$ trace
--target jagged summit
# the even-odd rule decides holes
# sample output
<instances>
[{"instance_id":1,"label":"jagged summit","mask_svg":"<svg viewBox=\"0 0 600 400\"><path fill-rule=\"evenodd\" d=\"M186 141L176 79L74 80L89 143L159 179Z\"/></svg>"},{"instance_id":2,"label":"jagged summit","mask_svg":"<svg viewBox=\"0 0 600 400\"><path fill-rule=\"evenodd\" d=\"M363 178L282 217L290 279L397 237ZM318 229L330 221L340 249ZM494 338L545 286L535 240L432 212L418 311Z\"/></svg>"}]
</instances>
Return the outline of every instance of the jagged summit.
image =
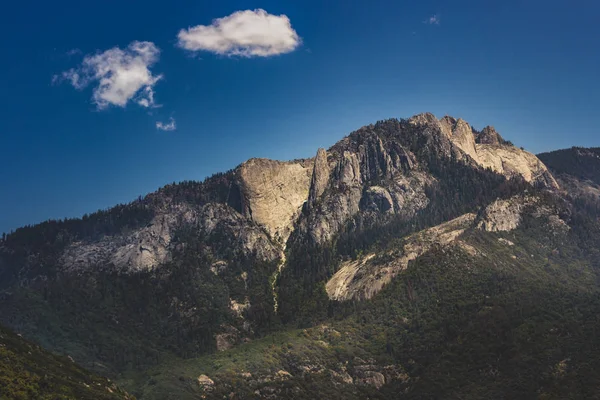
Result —
<instances>
[{"instance_id":1,"label":"jagged summit","mask_svg":"<svg viewBox=\"0 0 600 400\"><path fill-rule=\"evenodd\" d=\"M326 358L324 364L295 346L307 339L304 333L264 341L269 358L273 343L297 343L278 353L286 363L262 372L252 364L240 368L239 380L222 369L174 372L138 381L152 397L167 398L157 390L163 377L197 398L207 394L229 395L236 388L223 386L232 379L256 393L256 388L303 378L314 371L331 387L330 375L362 399L368 392L353 392L367 384L377 388L405 380L394 365L380 365L366 357L338 355L339 336L355 330L360 337L369 338L390 321L397 327L408 327L412 320L438 309L442 324L426 324L433 333L454 325L442 319L455 308L437 309L445 303L426 299L451 281L457 284L440 297L482 301L472 309L478 319L488 304L489 289L501 284L503 291L521 279L511 279L513 273L562 285L577 266L595 265L589 249L596 250L596 237L576 225L586 218L568 198L578 196L595 213L598 187L579 179L582 172L589 179L598 179L590 168L599 159L597 151L576 149L546 156L569 195L557 189L555 178L538 158L504 140L492 126L478 131L463 119L423 113L407 119L388 119L359 128L327 149L317 149L313 158L286 161L252 158L233 169L200 182L190 181L168 185L138 200L74 220L53 221L20 230L0 240L0 322L46 344L54 351L70 354L86 366L115 377L132 369L145 370L156 364L230 349L227 363L237 364L240 354L262 354L264 350L238 353L235 346L260 340L271 331L329 321L333 325L341 313L382 306L356 320L361 326L372 317L373 331L343 324L335 332L326 327L315 327L319 341L309 347ZM407 347L379 341L381 361ZM421 339L422 331L410 329L401 331L389 330L383 338L404 337L410 332ZM576 269L574 276L596 286L596 276ZM517 304L529 289L516 289L508 304ZM356 337L342 339L356 349ZM461 312L466 323L474 318ZM198 365L216 365L213 359ZM482 287L475 297L470 291ZM581 258L570 262L570 254Z\"/></svg>"},{"instance_id":2,"label":"jagged summit","mask_svg":"<svg viewBox=\"0 0 600 400\"><path fill-rule=\"evenodd\" d=\"M548 171L546 167L536 156L505 141L493 126L487 126L478 132L462 119L446 116L439 120L431 113L423 113L410 118L409 122L416 125L433 127L433 129L438 129L456 146L466 154L481 167L488 168L509 178L516 176L520 176L528 182L550 188L557 189L558 185L556 181Z\"/></svg>"},{"instance_id":3,"label":"jagged summit","mask_svg":"<svg viewBox=\"0 0 600 400\"><path fill-rule=\"evenodd\" d=\"M422 113L405 120L392 119L365 126L350 134L327 150L319 148L314 158L286 161L252 158L227 173L218 175L201 184L189 183L190 188L170 185L146 197L142 204L151 216L149 223L129 230L124 234L108 234L97 240L71 240L61 253L59 260L67 270L91 269L95 265L112 265L118 271L135 271L158 267L171 259L178 231L185 226L198 226L205 235L226 234L238 241L242 254L253 254L264 260L272 260L278 257L277 247L285 246L291 235L320 243L328 242L341 231L349 219L358 214L370 215L380 213L410 218L430 203L426 190L440 178L432 174L430 164L435 160L446 160L474 168L489 169L510 179L520 177L532 184L553 189L558 187L553 177L537 157L504 141L492 126L477 132L465 120L448 116L439 119L430 113Z\"/></svg>"},{"instance_id":4,"label":"jagged summit","mask_svg":"<svg viewBox=\"0 0 600 400\"><path fill-rule=\"evenodd\" d=\"M442 179L432 168L439 163L459 165L481 171L490 170L509 179L518 177L534 185L552 189L558 188L556 181L537 157L504 141L492 126L477 132L463 119L446 116L440 119L429 113L422 113L405 120L391 119L362 127L344 138L327 150L319 149L314 158L285 161L253 158L224 174L219 174L203 183L188 183L182 186L170 185L146 197L137 207L142 207L145 223L124 231L102 235L97 239L68 234L73 237L60 252L59 262L65 270L78 271L110 266L119 271L137 271L156 268L173 259L173 252L178 246L178 231L192 225L207 237L227 237L244 256L269 261L279 259L288 241L307 241L320 244L328 242L342 231L350 219L360 216L371 219L378 215L394 215L409 220L432 201L426 192Z\"/></svg>"},{"instance_id":5,"label":"jagged summit","mask_svg":"<svg viewBox=\"0 0 600 400\"><path fill-rule=\"evenodd\" d=\"M475 168L489 169L508 178L520 177L532 184L553 189L559 186L538 157L505 142L492 126L477 132L465 120L448 116L439 119L430 113L422 113L405 120L392 119L365 126L350 134L327 150L319 149L314 158L288 161L279 161L262 158L252 158L230 171L195 185L191 197L189 190L170 185L148 196L144 203L154 214L149 224L127 232L117 240L111 234L99 240L71 241L59 259L67 269L86 269L96 265L114 265L117 270L142 270L156 267L170 260L177 232L183 226L198 225L207 236L217 231L236 237L244 254L254 254L265 260L277 259L277 246L284 246L292 234L320 243L331 240L344 226L348 219L358 214L380 213L410 217L430 203L425 191L439 179L430 171L431 160L447 160ZM188 191L184 197L178 193Z\"/></svg>"},{"instance_id":6,"label":"jagged summit","mask_svg":"<svg viewBox=\"0 0 600 400\"><path fill-rule=\"evenodd\" d=\"M486 126L477 137L477 143L484 144L499 145L505 141L496 130L493 126Z\"/></svg>"}]
</instances>

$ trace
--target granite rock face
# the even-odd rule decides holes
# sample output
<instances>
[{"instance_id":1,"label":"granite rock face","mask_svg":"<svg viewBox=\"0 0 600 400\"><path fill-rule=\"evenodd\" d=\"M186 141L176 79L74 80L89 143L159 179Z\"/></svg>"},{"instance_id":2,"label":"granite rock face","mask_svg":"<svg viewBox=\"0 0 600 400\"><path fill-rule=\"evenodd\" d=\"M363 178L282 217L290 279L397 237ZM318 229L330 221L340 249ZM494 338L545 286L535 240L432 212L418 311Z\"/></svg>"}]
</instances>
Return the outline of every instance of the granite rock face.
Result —
<instances>
[{"instance_id":1,"label":"granite rock face","mask_svg":"<svg viewBox=\"0 0 600 400\"><path fill-rule=\"evenodd\" d=\"M314 160L314 164L313 173L310 184L310 190L308 200L309 206L313 206L322 195L326 188L329 180L330 172L330 167L329 169L327 150L320 148Z\"/></svg>"},{"instance_id":2,"label":"granite rock face","mask_svg":"<svg viewBox=\"0 0 600 400\"><path fill-rule=\"evenodd\" d=\"M173 240L178 230L191 227L209 238L214 232L225 233L242 253L268 262L280 258L291 234L292 240L320 245L333 240L356 215L366 218L399 216L408 220L428 205L427 188L437 183L428 166L432 159L454 160L476 168L486 168L510 178L519 177L533 184L552 189L558 188L556 181L537 157L504 141L494 128L486 127L480 132L475 131L466 121L447 116L440 119L429 113L423 113L406 120L393 120L363 127L338 142L328 150L319 149L314 158L284 162L265 159L250 159L228 174L231 178L226 199L199 204L162 199L150 224L125 234L107 236L95 241L71 243L62 253L61 262L67 271L102 267L131 272L156 268L170 260L175 244ZM515 222L504 221L507 227ZM499 222L492 226L503 228Z\"/></svg>"},{"instance_id":3,"label":"granite rock face","mask_svg":"<svg viewBox=\"0 0 600 400\"><path fill-rule=\"evenodd\" d=\"M192 227L209 239L214 235L229 237L231 241L238 243L241 251L245 254L264 261L273 261L279 257L279 250L263 229L228 206L216 203L209 203L199 208L184 204L174 204L168 209L155 216L149 225L129 233L112 236L106 236L96 242L74 242L65 249L60 259L60 263L66 271L79 272L102 269L112 269L124 273L131 273L157 268L170 260L177 244L174 240L178 230L187 227Z\"/></svg>"},{"instance_id":4,"label":"granite rock face","mask_svg":"<svg viewBox=\"0 0 600 400\"><path fill-rule=\"evenodd\" d=\"M197 211L189 207L175 204L169 212L156 215L148 226L141 228L126 235L106 236L96 242L74 242L66 248L60 260L65 269L69 271L87 271L93 268L104 268L111 267L123 272L132 272L140 270L152 269L169 260L171 240L177 225L195 222L198 216Z\"/></svg>"},{"instance_id":5,"label":"granite rock face","mask_svg":"<svg viewBox=\"0 0 600 400\"><path fill-rule=\"evenodd\" d=\"M326 291L330 299L340 301L370 299L395 277L400 272L408 267L409 263L436 247L458 246L472 258L484 254L474 246L464 241L460 236L468 230L482 230L490 232L507 232L517 229L522 222L525 214L537 219L542 219L554 235L562 235L570 229L566 222L560 217L559 209L545 205L540 197L523 194L504 199L499 199L482 208L478 214L468 213L449 221L413 234L403 239L400 248L376 253L370 253L353 260L343 262L338 270L326 283ZM501 237L499 241L510 246L515 244Z\"/></svg>"},{"instance_id":6,"label":"granite rock face","mask_svg":"<svg viewBox=\"0 0 600 400\"><path fill-rule=\"evenodd\" d=\"M513 146L488 144L477 144L477 151L479 164L484 168L488 168L509 178L520 176L527 182L543 187L558 189L559 187L555 179L542 162L534 155L524 150L518 149Z\"/></svg>"},{"instance_id":7,"label":"granite rock face","mask_svg":"<svg viewBox=\"0 0 600 400\"><path fill-rule=\"evenodd\" d=\"M499 134L494 127L490 126L486 126L477 137L477 142L481 144L500 145L503 140Z\"/></svg>"},{"instance_id":8,"label":"granite rock face","mask_svg":"<svg viewBox=\"0 0 600 400\"><path fill-rule=\"evenodd\" d=\"M461 195L471 189L505 184L505 179L484 170L488 169L509 179L522 180L551 191L558 189L557 181L537 157L508 143L490 126L477 133L465 120L423 113L406 120L386 120L360 128L327 149L318 149L314 158L288 161L252 158L232 170L200 182L185 182L168 186L134 203L100 213L101 219L70 221L59 240L51 236L52 229L30 230L42 233L42 244L51 243L52 249L9 248L0 242L0 272L32 290L51 287L61 300L64 293L79 287L104 310L118 307L122 315L132 316L119 321L109 314L98 318L117 334L126 324L137 332L157 332L156 348L162 350L160 341L176 332L182 332L178 342L186 353L230 349L259 335L264 324L281 319L295 311L290 299L304 299L287 288L306 290L307 285L324 285L329 298L338 301L371 299L411 263L432 250L459 247L472 257L481 257L483 250L465 240L466 233L505 232L518 228L526 214L549 219L548 227L559 235L570 229L555 210L544 208L537 197L522 195L490 203L496 197L484 196L487 205L476 214L472 208L484 204L482 199L463 205ZM271 371L267 379L287 381L310 373L331 374L333 385L350 384L379 388L403 377L402 371L360 361L345 369L309 362L289 370ZM217 392L220 382L202 374L197 381L204 394ZM111 287L95 285L117 277L122 300L104 295ZM600 193L599 186L579 182L568 185L591 197ZM73 315L60 316L56 326L79 326ZM68 345L89 333L82 329L63 341ZM354 244L366 238L364 247L352 254ZM506 240L497 242L508 248L520 245ZM378 228L383 230L381 237L368 237ZM117 223L132 214L132 223ZM387 242L400 245L393 249L383 247ZM203 341L189 341L200 332ZM53 283L66 277L64 287ZM325 349L330 345L321 340L317 344ZM264 390L261 381L252 390ZM94 229L105 222L109 229ZM444 195L441 189L448 189L453 197ZM462 185L454 192L452 184Z\"/></svg>"},{"instance_id":9,"label":"granite rock face","mask_svg":"<svg viewBox=\"0 0 600 400\"><path fill-rule=\"evenodd\" d=\"M535 155L516 147L505 141L493 127L487 126L479 134L463 120L447 116L438 121L430 114L423 114L411 118L410 122L425 129L428 127L439 127L444 136L448 139L465 154L469 156L475 163L481 167L490 169L509 178L520 177L527 182L540 186L555 189L559 187L555 179L545 166Z\"/></svg>"},{"instance_id":10,"label":"granite rock face","mask_svg":"<svg viewBox=\"0 0 600 400\"><path fill-rule=\"evenodd\" d=\"M318 244L323 244L333 239L343 228L350 218L360 213L376 213L399 214L409 216L428 205L428 200L424 193L425 187L434 180L427 172L420 169L415 156L398 141L382 137L370 127L365 127L338 142L328 151L320 150L315 159L315 167L308 202L297 223L296 233L302 238Z\"/></svg>"},{"instance_id":11,"label":"granite rock face","mask_svg":"<svg viewBox=\"0 0 600 400\"><path fill-rule=\"evenodd\" d=\"M523 194L524 195L517 195L507 199L500 199L493 202L484 208L478 217L476 227L489 232L504 232L511 231L518 228L523 219L523 216L528 210L534 218L545 218L549 220L549 225L555 232L569 230L567 223L560 216L560 211L565 211L543 205L540 197Z\"/></svg>"},{"instance_id":12,"label":"granite rock face","mask_svg":"<svg viewBox=\"0 0 600 400\"><path fill-rule=\"evenodd\" d=\"M477 224L477 228L490 232L510 231L516 229L520 224L522 220L522 213L525 207L534 204L539 200L535 197L526 197L518 196L513 198L504 200L497 200L485 208Z\"/></svg>"},{"instance_id":13,"label":"granite rock face","mask_svg":"<svg viewBox=\"0 0 600 400\"><path fill-rule=\"evenodd\" d=\"M466 214L458 218L412 235L405 239L405 243L400 251L386 254L378 254L372 253L353 261L344 262L339 270L329 280L326 285L326 290L330 299L341 301L353 299L362 300L371 298L396 276L400 272L406 268L409 263L435 246L445 246L455 241L475 220L475 214Z\"/></svg>"},{"instance_id":14,"label":"granite rock face","mask_svg":"<svg viewBox=\"0 0 600 400\"><path fill-rule=\"evenodd\" d=\"M265 159L251 159L238 167L236 174L239 180L242 196L242 214L266 228L270 235L284 243L291 232L293 224L309 194L309 190L313 173L313 160L303 160L287 162L283 162ZM322 161L318 157L316 161Z\"/></svg>"},{"instance_id":15,"label":"granite rock face","mask_svg":"<svg viewBox=\"0 0 600 400\"><path fill-rule=\"evenodd\" d=\"M362 213L380 213L400 216L409 219L430 202L425 193L427 187L435 183L435 179L428 170L428 163L433 158L458 161L476 168L489 169L508 178L519 177L532 184L552 189L558 188L557 183L540 160L533 155L504 141L493 127L487 127L480 133L474 130L466 121L447 116L439 120L433 114L425 113L397 123L388 123L383 129L378 124L366 126L344 138L327 151L320 149L314 160L315 165L307 204L297 223L296 233L303 238L319 244L332 240L352 217Z\"/></svg>"},{"instance_id":16,"label":"granite rock face","mask_svg":"<svg viewBox=\"0 0 600 400\"><path fill-rule=\"evenodd\" d=\"M458 120L449 116L445 116L440 121L443 133L455 144L475 161L479 160L478 159L474 132L467 122L459 118Z\"/></svg>"}]
</instances>

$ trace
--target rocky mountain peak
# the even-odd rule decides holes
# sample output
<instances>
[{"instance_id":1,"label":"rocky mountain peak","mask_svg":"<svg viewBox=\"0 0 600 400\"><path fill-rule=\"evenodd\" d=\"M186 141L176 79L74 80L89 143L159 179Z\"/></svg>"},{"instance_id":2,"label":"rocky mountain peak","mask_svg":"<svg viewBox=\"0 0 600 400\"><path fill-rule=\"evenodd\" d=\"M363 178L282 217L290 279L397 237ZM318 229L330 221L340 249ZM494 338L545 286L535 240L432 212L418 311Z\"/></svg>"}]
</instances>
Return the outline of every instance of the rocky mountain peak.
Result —
<instances>
[{"instance_id":1,"label":"rocky mountain peak","mask_svg":"<svg viewBox=\"0 0 600 400\"><path fill-rule=\"evenodd\" d=\"M483 144L500 145L503 141L503 140L499 133L495 129L493 126L487 126L483 128L483 129L479 135L478 134L477 142Z\"/></svg>"},{"instance_id":2,"label":"rocky mountain peak","mask_svg":"<svg viewBox=\"0 0 600 400\"><path fill-rule=\"evenodd\" d=\"M423 127L432 133L438 132L450 141L454 147L470 157L475 163L482 167L511 178L519 176L527 182L555 189L559 187L556 181L541 161L534 155L524 150L518 148L503 139L493 126L487 126L478 134L466 121L449 116L445 116L438 121L432 113L422 113L409 119L409 124L419 127ZM440 141L435 151L445 154L456 154L456 149L449 148Z\"/></svg>"},{"instance_id":3,"label":"rocky mountain peak","mask_svg":"<svg viewBox=\"0 0 600 400\"><path fill-rule=\"evenodd\" d=\"M0 321L28 329L33 337L69 329L53 349L60 352L81 345L81 357L96 362L100 354L117 373L135 363L144 366L161 359L162 353L188 357L228 349L243 342L254 341L267 332L339 307L334 301L371 299L388 308L387 295L403 307L425 298L422 304L437 310L440 303L427 298L432 282L458 281L442 299L470 291L463 283L485 261L504 278L507 271L534 265L534 274L545 273L555 281L556 264L548 264L550 257L564 259L561 246L570 231L570 210L551 199L562 195L534 189L521 180L546 189L557 188L554 178L537 157L504 141L492 126L477 132L463 119L426 113L407 119L388 119L360 128L326 150L320 147L313 158L288 161L254 158L225 173L199 181L168 185L144 198L77 220L55 221L25 229L0 241ZM546 155L555 172L567 167L572 174L598 181L589 161L598 161L600 150L573 149L566 154ZM219 392L223 379L196 371L192 380L169 372L179 383L222 398L238 386ZM322 376L323 369L289 360L286 349L284 365L290 372L269 366L272 382L313 371ZM347 374L345 380L371 379L377 386L390 381L384 370L352 361L352 368L361 373ZM269 383L253 370L244 374L245 382ZM420 280L421 269L431 267L436 280ZM597 189L587 184L579 190L598 199ZM476 297L486 303L488 287ZM331 354L324 341L318 352ZM318 337L335 345L335 336ZM522 228L543 236L530 238ZM567 245L568 253L586 254ZM536 247L546 247L547 253L537 253ZM294 333L286 338L306 340ZM143 386L154 391L155 384ZM514 261L519 268L508 268ZM94 332L101 325L101 336ZM387 337L399 334L395 329Z\"/></svg>"},{"instance_id":4,"label":"rocky mountain peak","mask_svg":"<svg viewBox=\"0 0 600 400\"><path fill-rule=\"evenodd\" d=\"M333 238L351 217L363 212L400 213L408 217L429 204L424 189L435 179L428 171L429 158L458 160L474 167L488 168L509 178L520 176L526 181L548 187L558 187L553 177L536 157L504 142L492 127L487 127L479 135L465 120L448 116L438 119L431 113L422 113L405 120L388 120L365 126L345 137L328 150L319 149L315 158L301 162L253 161L243 164L240 170L245 208L244 214L266 227L270 234L286 240L297 221L300 237L311 237L314 242L322 243ZM478 143L481 134L484 143Z\"/></svg>"},{"instance_id":5,"label":"rocky mountain peak","mask_svg":"<svg viewBox=\"0 0 600 400\"><path fill-rule=\"evenodd\" d=\"M409 118L408 122L413 125L419 126L420 125L426 125L430 124L439 125L440 121L433 114L429 112L424 112L426 113L421 113Z\"/></svg>"},{"instance_id":6,"label":"rocky mountain peak","mask_svg":"<svg viewBox=\"0 0 600 400\"><path fill-rule=\"evenodd\" d=\"M432 113L422 113L405 120L391 119L363 127L342 139L328 150L319 149L314 158L286 161L252 158L228 173L219 175L205 183L191 184L190 188L174 186L148 196L146 200L153 210L153 217L148 225L139 227L123 235L112 236L93 241L69 243L60 256L61 264L70 270L88 269L94 265L109 264L119 271L141 271L155 268L170 260L175 245L173 241L181 227L196 226L207 236L214 231L224 233L243 244L239 250L244 254L254 254L264 260L274 260L293 232L316 243L323 243L335 237L351 218L361 214L373 219L377 215L394 215L408 219L427 206L431 199L426 195L427 189L439 179L430 169L430 163L434 160L490 169L509 178L520 177L533 184L556 189L557 183L541 161L533 155L504 142L493 127L486 127L478 135L464 119L446 116L438 120ZM177 193L193 194L175 201Z\"/></svg>"},{"instance_id":7,"label":"rocky mountain peak","mask_svg":"<svg viewBox=\"0 0 600 400\"><path fill-rule=\"evenodd\" d=\"M325 190L329 179L330 169L328 162L328 158L327 151L320 147L314 160L313 174L311 179L309 196L308 201L310 205L314 205L315 203L321 196Z\"/></svg>"},{"instance_id":8,"label":"rocky mountain peak","mask_svg":"<svg viewBox=\"0 0 600 400\"><path fill-rule=\"evenodd\" d=\"M477 154L475 140L471 126L463 119L456 119L450 116L445 116L440 121L443 133L456 145L473 159L477 161Z\"/></svg>"}]
</instances>

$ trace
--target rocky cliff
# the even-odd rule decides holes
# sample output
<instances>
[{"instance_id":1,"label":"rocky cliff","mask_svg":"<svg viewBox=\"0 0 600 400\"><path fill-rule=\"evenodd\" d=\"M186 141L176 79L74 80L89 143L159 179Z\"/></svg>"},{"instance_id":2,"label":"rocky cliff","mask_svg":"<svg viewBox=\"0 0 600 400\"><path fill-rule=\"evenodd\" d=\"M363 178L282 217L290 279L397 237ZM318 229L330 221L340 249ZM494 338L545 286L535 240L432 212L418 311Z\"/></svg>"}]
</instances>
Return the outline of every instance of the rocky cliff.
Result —
<instances>
[{"instance_id":1,"label":"rocky cliff","mask_svg":"<svg viewBox=\"0 0 600 400\"><path fill-rule=\"evenodd\" d=\"M256 256L259 260L272 261L279 257L278 249L269 236L263 229L230 207L217 203L210 203L196 207L186 204L173 203L168 209L159 211L148 225L124 234L108 235L97 241L76 241L66 247L60 259L61 263L67 271L88 271L92 269L106 269L129 273L157 268L171 260L178 243L176 239L177 232L183 229L193 228L207 240L216 235L220 237L227 236L229 241L237 243L241 252L247 256Z\"/></svg>"},{"instance_id":2,"label":"rocky cliff","mask_svg":"<svg viewBox=\"0 0 600 400\"><path fill-rule=\"evenodd\" d=\"M475 168L489 169L510 179L518 177L531 184L551 189L559 188L556 181L540 160L533 155L504 141L492 127L486 127L479 133L463 120L446 116L439 120L430 113L416 115L406 121L387 121L364 127L346 137L327 151L320 149L316 157L307 206L298 223L298 232L318 243L324 243L332 239L352 217L360 213L392 214L410 219L417 212L425 208L430 201L425 194L426 188L434 184L437 178L432 173L429 163L437 159L453 160Z\"/></svg>"},{"instance_id":3,"label":"rocky cliff","mask_svg":"<svg viewBox=\"0 0 600 400\"><path fill-rule=\"evenodd\" d=\"M481 132L477 132L464 120L446 116L439 121L441 131L457 146L474 161L483 168L488 168L509 178L519 176L528 182L545 187L558 188L558 184L542 162L534 155L505 141L493 127L487 126ZM435 125L436 121L431 118L426 118L426 123ZM417 123L423 124L422 119L416 118Z\"/></svg>"},{"instance_id":4,"label":"rocky cliff","mask_svg":"<svg viewBox=\"0 0 600 400\"><path fill-rule=\"evenodd\" d=\"M326 284L326 292L331 299L340 301L354 299L360 300L369 299L378 292L395 277L398 273L407 268L409 263L435 246L445 246L453 242L471 225L475 218L475 214L466 214L453 220L410 236L405 241L400 250L382 254L371 253L356 260L344 262L341 267Z\"/></svg>"},{"instance_id":5,"label":"rocky cliff","mask_svg":"<svg viewBox=\"0 0 600 400\"><path fill-rule=\"evenodd\" d=\"M483 251L461 240L461 235L467 230L484 230L490 232L507 232L517 229L523 220L525 212L537 219L543 219L554 232L559 233L569 229L565 221L560 218L558 210L541 204L542 200L537 196L519 195L507 199L497 200L482 209L479 215L469 213L447 222L406 237L398 248L365 255L355 260L344 262L339 269L326 283L326 290L330 299L341 301L353 299L363 300L371 298L377 293L399 273L408 267L410 262L436 247L457 246L474 257L483 254Z\"/></svg>"},{"instance_id":6,"label":"rocky cliff","mask_svg":"<svg viewBox=\"0 0 600 400\"><path fill-rule=\"evenodd\" d=\"M265 227L269 234L281 243L285 243L293 227L294 222L298 215L302 206L309 196L309 190L313 173L314 160L303 160L288 162L283 162L265 159L251 159L237 168L236 173L241 190L243 199L242 208L243 214L259 224Z\"/></svg>"},{"instance_id":7,"label":"rocky cliff","mask_svg":"<svg viewBox=\"0 0 600 400\"><path fill-rule=\"evenodd\" d=\"M167 196L161 199L151 223L124 234L106 236L97 241L75 241L65 248L60 260L67 269L88 268L94 265L111 266L124 272L155 268L170 260L175 233L182 228L191 226L209 237L215 225L226 226L230 236L247 255L254 254L265 260L274 260L294 230L294 240L309 240L318 244L329 242L342 230L351 218L359 214L365 216L395 215L409 219L430 202L425 190L437 181L429 166L432 159L452 159L474 168L489 169L508 178L519 177L532 184L553 189L558 188L556 181L537 157L504 141L492 126L477 132L466 121L447 116L440 119L426 112L405 120L391 120L364 127L344 138L328 150L319 149L315 158L285 162L263 159L249 159L227 175L226 196L198 204L174 201ZM214 190L207 186L202 191ZM157 194L151 196L156 203Z\"/></svg>"},{"instance_id":8,"label":"rocky cliff","mask_svg":"<svg viewBox=\"0 0 600 400\"><path fill-rule=\"evenodd\" d=\"M477 258L482 250L462 240L462 235L477 229L485 233L507 232L520 224L529 202L510 198L514 191L543 189L552 192L559 186L538 158L509 144L490 126L479 132L463 120L423 113L406 120L390 119L357 129L328 149L319 149L313 158L286 162L253 158L234 169L201 182L184 182L167 186L132 203L73 220L53 221L19 230L0 242L0 320L38 340L46 340L51 331L50 348L63 353L75 346L85 364L115 374L127 368L144 368L171 356L199 356L215 350L226 351L298 319L301 310L310 322L326 311L328 300L373 299L413 262L435 250L457 248ZM354 382L387 383L383 369L373 367L364 374L355 366L350 374ZM401 240L394 249L386 247L393 240ZM29 310L39 310L32 324Z\"/></svg>"}]
</instances>

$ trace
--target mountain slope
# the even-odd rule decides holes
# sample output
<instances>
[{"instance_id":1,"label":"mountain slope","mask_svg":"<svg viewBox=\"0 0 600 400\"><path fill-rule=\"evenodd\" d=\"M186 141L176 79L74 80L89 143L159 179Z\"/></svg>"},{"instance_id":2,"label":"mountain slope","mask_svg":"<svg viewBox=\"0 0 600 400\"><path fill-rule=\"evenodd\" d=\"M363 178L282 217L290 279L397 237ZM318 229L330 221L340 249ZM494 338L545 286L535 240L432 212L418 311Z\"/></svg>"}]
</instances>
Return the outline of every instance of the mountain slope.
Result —
<instances>
[{"instance_id":1,"label":"mountain slope","mask_svg":"<svg viewBox=\"0 0 600 400\"><path fill-rule=\"evenodd\" d=\"M600 148L588 148L590 149L572 147L574 148L540 154L539 157L547 163L557 178L565 195L580 205L580 207L586 207L597 215L600 213L597 205L597 201L600 197Z\"/></svg>"},{"instance_id":2,"label":"mountain slope","mask_svg":"<svg viewBox=\"0 0 600 400\"><path fill-rule=\"evenodd\" d=\"M406 120L388 120L364 127L344 138L327 151L319 151L313 174L313 189L287 245L287 265L280 277L280 291L292 294L281 298L279 315L286 322L305 319L309 325L317 314L323 316L326 294L319 284L329 279L338 269L342 260L367 250L375 244L456 218L500 197L510 196L532 186L541 189L556 190L558 185L546 168L536 157L505 142L493 128L488 127L479 133L465 122L448 117L439 120L431 114L421 114ZM493 168L494 162L485 154L492 150L503 168Z\"/></svg>"},{"instance_id":3,"label":"mountain slope","mask_svg":"<svg viewBox=\"0 0 600 400\"><path fill-rule=\"evenodd\" d=\"M538 156L555 174L560 175L567 174L584 181L588 180L600 186L600 148L585 148L573 147L573 148L538 154Z\"/></svg>"},{"instance_id":4,"label":"mountain slope","mask_svg":"<svg viewBox=\"0 0 600 400\"><path fill-rule=\"evenodd\" d=\"M402 248L391 242L387 251L367 260L373 264L364 268L364 275L378 276L383 265L403 265L395 277L368 301L346 301L332 304L331 313L334 317L314 327L275 334L221 353L196 359L176 360L152 370L150 380L143 378L138 384L142 398L175 398L171 393L183 393L180 398L286 398L306 399L327 397L336 399L397 398L501 399L506 398L593 398L600 383L600 376L596 372L600 350L594 335L600 327L596 314L600 306L599 277L600 251L588 246L581 236L593 233L597 239L599 230L582 232L572 226L568 206L551 196L519 196L492 204L477 214L434 228L441 232L457 232L451 240L433 244L406 266ZM433 237L430 229L405 240L409 247L418 236ZM497 225L508 218L513 223Z\"/></svg>"},{"instance_id":5,"label":"mountain slope","mask_svg":"<svg viewBox=\"0 0 600 400\"><path fill-rule=\"evenodd\" d=\"M27 341L7 329L0 327L0 399L87 399L91 400L110 399L132 399L134 398L106 379L97 377L77 366L72 359L51 354L43 350L38 346Z\"/></svg>"},{"instance_id":6,"label":"mountain slope","mask_svg":"<svg viewBox=\"0 0 600 400\"><path fill-rule=\"evenodd\" d=\"M412 345L382 339L407 334L396 316L390 326L367 315L387 315L390 308L412 320L422 318L420 307L414 308L413 287L400 299L394 291L420 277L420 290L428 290L424 306L435 325L419 325L417 331L432 340L418 345L447 349L435 330L450 323L457 310L436 308L433 298L449 294L428 286L429 275L440 272L421 260L435 260L466 281L447 276L453 289L466 284L467 292L450 296L460 310L461 322L477 316L480 296L500 278L520 283L502 299L509 303L527 289L544 296L576 292L570 282L577 281L585 293L594 291L596 257L591 244L598 238L595 219L562 191L553 176L538 158L508 143L490 126L478 132L461 119L421 114L406 120L383 120L355 131L327 150L320 148L314 158L284 162L254 158L228 172L200 181L169 185L136 201L78 219L49 222L15 231L0 242L0 321L54 351L69 354L85 366L121 381L133 393L145 397L229 395L239 378L236 364L224 371L210 363L223 364L225 358L265 361L253 365L261 379L238 388L261 397L275 396L272 382L292 391L297 384L304 396L316 396L310 380L321 391L334 380L346 398L384 397L396 390L418 390L403 378L417 380L427 376L422 370L439 366L424 353L414 354L420 367L409 372L410 360L398 358L399 351L415 352ZM548 231L505 239L516 246L500 245L493 237L499 231L521 232L531 222L553 228ZM551 274L539 273L545 262L565 249L569 254L550 265L569 264L568 271L556 272L561 284L554 286ZM344 338L337 342L324 333L319 326L330 326ZM506 258L506 249L524 249L518 258ZM503 260L507 271L492 271L497 260ZM461 261L475 274L465 275ZM522 255L531 252L532 261Z\"/></svg>"}]
</instances>

